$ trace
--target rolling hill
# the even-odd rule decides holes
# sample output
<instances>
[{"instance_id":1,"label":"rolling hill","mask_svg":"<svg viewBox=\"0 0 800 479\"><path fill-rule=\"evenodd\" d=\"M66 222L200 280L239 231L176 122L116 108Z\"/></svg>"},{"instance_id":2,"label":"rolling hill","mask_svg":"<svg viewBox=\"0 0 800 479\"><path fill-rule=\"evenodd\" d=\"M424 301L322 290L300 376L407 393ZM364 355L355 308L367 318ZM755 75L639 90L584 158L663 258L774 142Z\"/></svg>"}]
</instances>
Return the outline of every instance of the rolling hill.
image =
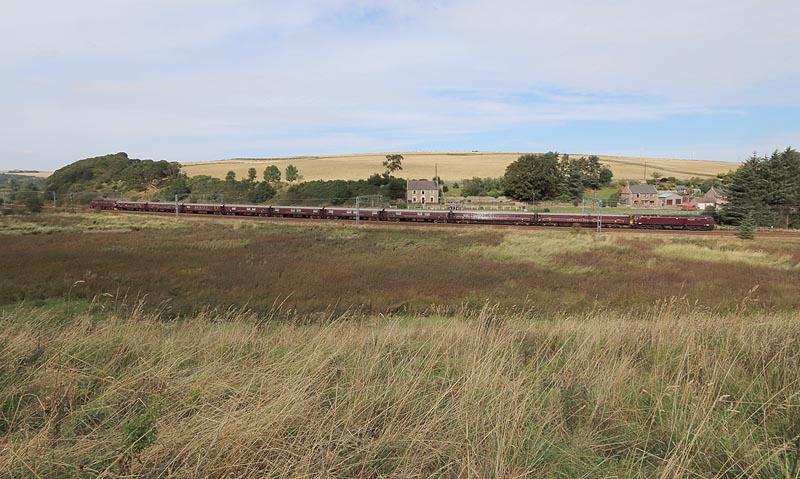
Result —
<instances>
[{"instance_id":1,"label":"rolling hill","mask_svg":"<svg viewBox=\"0 0 800 479\"><path fill-rule=\"evenodd\" d=\"M255 167L260 175L266 166L275 164L282 170L290 163L297 167L305 180L361 179L383 170L381 164L386 154L370 154L331 156L314 156L283 158L247 158L202 162L182 162L182 169L188 176L205 175L221 178L232 169L241 179L250 167ZM403 153L404 158L402 176L409 178L432 178L436 169L442 178L451 181L474 177L502 177L507 165L518 157L521 153ZM648 179L655 170L665 176L674 176L678 178L699 177L710 177L736 168L738 164L721 161L668 159L635 157L601 156L601 160L611 168L615 179L641 179L645 174L645 162Z\"/></svg>"}]
</instances>

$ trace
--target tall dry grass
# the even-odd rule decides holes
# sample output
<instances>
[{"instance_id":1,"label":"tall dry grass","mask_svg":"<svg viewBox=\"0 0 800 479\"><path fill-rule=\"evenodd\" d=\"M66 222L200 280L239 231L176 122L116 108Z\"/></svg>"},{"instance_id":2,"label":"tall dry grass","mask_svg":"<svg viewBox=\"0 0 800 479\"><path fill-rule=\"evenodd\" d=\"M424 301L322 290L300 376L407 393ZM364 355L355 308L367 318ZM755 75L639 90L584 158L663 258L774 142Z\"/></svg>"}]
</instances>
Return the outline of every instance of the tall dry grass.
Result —
<instances>
[{"instance_id":1,"label":"tall dry grass","mask_svg":"<svg viewBox=\"0 0 800 479\"><path fill-rule=\"evenodd\" d=\"M21 306L0 315L5 340L0 345L0 467L6 477L737 477L800 478L800 317L797 313L717 314L676 301L661 303L637 317L599 309L583 315L537 316L528 311L501 314L492 308L438 311L412 317L322 313L301 315L278 306L261 315L243 310L201 314L183 321L166 321L156 311L97 301L89 306L67 303L41 308Z\"/></svg>"}]
</instances>

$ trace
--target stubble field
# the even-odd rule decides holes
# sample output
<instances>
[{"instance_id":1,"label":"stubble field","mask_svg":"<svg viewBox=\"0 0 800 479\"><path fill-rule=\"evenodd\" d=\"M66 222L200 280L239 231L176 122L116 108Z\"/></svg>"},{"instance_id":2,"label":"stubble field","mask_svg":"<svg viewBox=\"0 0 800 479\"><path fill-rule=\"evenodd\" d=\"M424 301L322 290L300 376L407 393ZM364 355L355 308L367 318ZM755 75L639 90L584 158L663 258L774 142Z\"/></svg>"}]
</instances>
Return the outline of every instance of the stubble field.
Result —
<instances>
[{"instance_id":1,"label":"stubble field","mask_svg":"<svg viewBox=\"0 0 800 479\"><path fill-rule=\"evenodd\" d=\"M788 238L749 242L728 238L479 229L363 227L329 224L157 218L108 213L46 215L0 219L0 328L0 468L7 477L764 477L797 478L800 471L800 240Z\"/></svg>"},{"instance_id":2,"label":"stubble field","mask_svg":"<svg viewBox=\"0 0 800 479\"><path fill-rule=\"evenodd\" d=\"M261 173L268 165L276 165L283 171L289 163L298 167L305 180L362 179L384 170L381 164L386 154L366 154L319 157L303 157L283 159L241 159L206 162L183 162L183 169L189 176L206 175L222 178L231 170L241 178L246 176L248 168L254 167ZM455 181L475 177L499 177L504 174L506 166L518 158L521 153L403 153L404 158L402 176L409 178L433 178L436 166L440 176L446 181ZM719 161L666 159L610 156L600 156L601 160L612 169L615 179L641 179L644 175L644 163L647 162L647 176L655 171L678 178L701 177L712 177L736 168L737 164Z\"/></svg>"}]
</instances>

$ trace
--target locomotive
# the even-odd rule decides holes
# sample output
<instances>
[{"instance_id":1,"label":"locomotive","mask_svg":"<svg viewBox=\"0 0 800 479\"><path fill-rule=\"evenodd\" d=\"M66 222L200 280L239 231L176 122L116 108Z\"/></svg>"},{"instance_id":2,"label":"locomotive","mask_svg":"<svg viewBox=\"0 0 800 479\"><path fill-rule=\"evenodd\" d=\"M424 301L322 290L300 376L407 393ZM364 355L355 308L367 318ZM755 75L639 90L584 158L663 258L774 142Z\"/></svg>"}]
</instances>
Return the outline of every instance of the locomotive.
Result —
<instances>
[{"instance_id":1,"label":"locomotive","mask_svg":"<svg viewBox=\"0 0 800 479\"><path fill-rule=\"evenodd\" d=\"M459 210L455 209L441 210L421 210L378 208L280 206L230 204L213 204L93 200L90 205L92 209L157 213L170 213L177 212L183 214L321 219L399 222L412 222L495 225L544 226L559 226L570 227L576 225L588 227L651 229L707 230L713 230L716 225L712 217L697 215L599 214L541 213Z\"/></svg>"}]
</instances>

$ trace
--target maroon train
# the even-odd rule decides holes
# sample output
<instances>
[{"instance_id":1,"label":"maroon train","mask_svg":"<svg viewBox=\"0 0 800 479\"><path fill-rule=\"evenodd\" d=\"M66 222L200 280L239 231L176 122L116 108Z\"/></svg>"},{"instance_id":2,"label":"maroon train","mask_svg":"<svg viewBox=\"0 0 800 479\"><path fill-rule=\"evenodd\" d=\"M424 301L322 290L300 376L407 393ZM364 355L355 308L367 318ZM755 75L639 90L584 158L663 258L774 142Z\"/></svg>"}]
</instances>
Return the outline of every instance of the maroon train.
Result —
<instances>
[{"instance_id":1,"label":"maroon train","mask_svg":"<svg viewBox=\"0 0 800 479\"><path fill-rule=\"evenodd\" d=\"M561 213L498 212L462 210L419 210L362 208L358 210L351 207L315 207L180 203L176 206L181 214L307 218L343 220L355 220L357 215L363 221L454 223L537 226L579 226L596 227L599 223L602 227L651 229L713 230L716 225L712 217L695 215L644 215L604 214L600 215ZM96 200L91 203L92 209L122 211L175 213L176 203L156 202L135 202L104 200Z\"/></svg>"}]
</instances>

